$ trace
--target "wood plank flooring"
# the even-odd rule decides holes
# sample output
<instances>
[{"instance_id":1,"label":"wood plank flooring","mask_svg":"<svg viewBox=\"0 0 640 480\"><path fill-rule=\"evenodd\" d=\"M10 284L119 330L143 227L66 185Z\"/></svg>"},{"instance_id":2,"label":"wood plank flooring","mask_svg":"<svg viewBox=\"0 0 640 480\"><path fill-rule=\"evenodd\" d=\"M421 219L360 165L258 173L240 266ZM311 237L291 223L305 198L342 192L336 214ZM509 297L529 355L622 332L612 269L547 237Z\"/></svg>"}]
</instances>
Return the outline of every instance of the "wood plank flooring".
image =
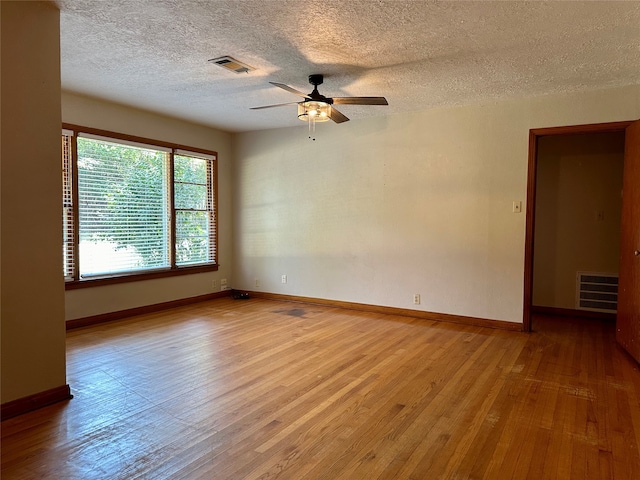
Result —
<instances>
[{"instance_id":1,"label":"wood plank flooring","mask_svg":"<svg viewBox=\"0 0 640 480\"><path fill-rule=\"evenodd\" d=\"M598 321L534 316L534 333L528 334L278 301L221 299L68 332L68 377L75 399L2 422L2 479L264 479L412 479L640 479L640 375L637 364L614 344L614 324Z\"/></svg>"}]
</instances>

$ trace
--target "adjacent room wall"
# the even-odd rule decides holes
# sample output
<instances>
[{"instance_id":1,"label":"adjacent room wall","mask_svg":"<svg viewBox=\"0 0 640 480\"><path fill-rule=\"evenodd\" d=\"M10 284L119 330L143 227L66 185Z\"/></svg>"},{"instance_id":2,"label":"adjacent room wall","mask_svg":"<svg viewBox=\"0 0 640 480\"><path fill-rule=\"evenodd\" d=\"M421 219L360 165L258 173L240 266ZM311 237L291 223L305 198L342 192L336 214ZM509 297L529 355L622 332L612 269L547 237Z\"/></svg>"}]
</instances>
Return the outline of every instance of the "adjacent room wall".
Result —
<instances>
[{"instance_id":1,"label":"adjacent room wall","mask_svg":"<svg viewBox=\"0 0 640 480\"><path fill-rule=\"evenodd\" d=\"M231 218L231 134L203 126L63 91L62 98L62 118L63 122L179 144L211 150L218 152L218 220L219 242L218 249L220 266L219 271L73 290L66 291L66 320L75 319L208 294L221 290L219 286L214 289L211 281L226 278L231 285L232 279L231 260L233 253Z\"/></svg>"},{"instance_id":2,"label":"adjacent room wall","mask_svg":"<svg viewBox=\"0 0 640 480\"><path fill-rule=\"evenodd\" d=\"M60 265L62 235L60 222L61 202L60 120L61 116L60 87L59 12L51 2L0 2L1 33L1 176L1 274L1 400L1 404L66 386L64 303L64 288Z\"/></svg>"},{"instance_id":3,"label":"adjacent room wall","mask_svg":"<svg viewBox=\"0 0 640 480\"><path fill-rule=\"evenodd\" d=\"M535 128L628 120L640 118L640 86L439 109L318 126L314 143L307 138L306 127L244 133L234 137L234 288L421 310L521 323L523 316L525 210L529 130ZM512 213L513 201L522 201L523 213ZM421 305L413 305L413 294L421 294ZM287 274L287 284L280 283L282 274Z\"/></svg>"},{"instance_id":4,"label":"adjacent room wall","mask_svg":"<svg viewBox=\"0 0 640 480\"><path fill-rule=\"evenodd\" d=\"M624 154L624 132L577 135L548 136L539 139L536 203L534 262L533 305L538 306L572 309L576 308L576 273L580 271L617 274L619 265L621 214L621 200Z\"/></svg>"}]
</instances>

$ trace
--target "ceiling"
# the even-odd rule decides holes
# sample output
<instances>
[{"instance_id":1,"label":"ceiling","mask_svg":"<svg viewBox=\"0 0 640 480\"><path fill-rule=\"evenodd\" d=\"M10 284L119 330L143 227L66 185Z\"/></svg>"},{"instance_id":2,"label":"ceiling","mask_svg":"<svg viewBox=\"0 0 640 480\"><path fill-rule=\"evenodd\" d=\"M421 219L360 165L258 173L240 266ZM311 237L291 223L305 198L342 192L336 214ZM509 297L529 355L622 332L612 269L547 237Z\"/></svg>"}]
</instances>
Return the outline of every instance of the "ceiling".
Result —
<instances>
[{"instance_id":1,"label":"ceiling","mask_svg":"<svg viewBox=\"0 0 640 480\"><path fill-rule=\"evenodd\" d=\"M250 111L250 107L299 101L298 97L267 82L281 82L309 94L308 74L323 73L326 79L318 90L327 96L385 96L390 106L340 106L340 111L354 121L371 116L395 114L441 106L484 102L490 100L640 84L640 2L525 2L491 1L463 2L348 0L57 0L61 13L61 65L63 90L137 107L233 132L300 125L295 106ZM211 58L229 55L256 68L253 72L237 74L208 62Z\"/></svg>"}]
</instances>

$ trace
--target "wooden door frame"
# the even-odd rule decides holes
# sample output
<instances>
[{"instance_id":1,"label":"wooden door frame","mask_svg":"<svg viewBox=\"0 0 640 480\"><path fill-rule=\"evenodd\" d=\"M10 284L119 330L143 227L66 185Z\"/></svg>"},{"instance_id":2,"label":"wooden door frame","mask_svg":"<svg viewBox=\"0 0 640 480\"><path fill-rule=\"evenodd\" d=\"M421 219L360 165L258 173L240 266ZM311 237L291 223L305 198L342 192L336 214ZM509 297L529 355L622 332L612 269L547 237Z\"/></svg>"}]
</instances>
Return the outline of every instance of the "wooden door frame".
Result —
<instances>
[{"instance_id":1,"label":"wooden door frame","mask_svg":"<svg viewBox=\"0 0 640 480\"><path fill-rule=\"evenodd\" d=\"M532 332L531 312L532 308L533 270L534 238L535 228L535 210L537 171L538 139L543 136L617 132L624 131L634 121L624 121L605 123L543 128L529 129L529 146L526 211L525 255L524 276L523 328L523 332Z\"/></svg>"}]
</instances>

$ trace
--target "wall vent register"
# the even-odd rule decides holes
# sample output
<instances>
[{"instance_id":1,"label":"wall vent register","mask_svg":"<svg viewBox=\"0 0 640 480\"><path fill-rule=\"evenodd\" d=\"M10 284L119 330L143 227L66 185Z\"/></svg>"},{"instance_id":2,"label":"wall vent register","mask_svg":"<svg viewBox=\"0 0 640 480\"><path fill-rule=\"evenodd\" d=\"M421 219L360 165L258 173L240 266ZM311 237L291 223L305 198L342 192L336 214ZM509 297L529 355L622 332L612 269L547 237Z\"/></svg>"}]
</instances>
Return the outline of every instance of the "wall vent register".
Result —
<instances>
[{"instance_id":1,"label":"wall vent register","mask_svg":"<svg viewBox=\"0 0 640 480\"><path fill-rule=\"evenodd\" d=\"M588 272L577 272L576 279L576 309L612 313L617 313L618 287L618 274L607 274Z\"/></svg>"}]
</instances>

